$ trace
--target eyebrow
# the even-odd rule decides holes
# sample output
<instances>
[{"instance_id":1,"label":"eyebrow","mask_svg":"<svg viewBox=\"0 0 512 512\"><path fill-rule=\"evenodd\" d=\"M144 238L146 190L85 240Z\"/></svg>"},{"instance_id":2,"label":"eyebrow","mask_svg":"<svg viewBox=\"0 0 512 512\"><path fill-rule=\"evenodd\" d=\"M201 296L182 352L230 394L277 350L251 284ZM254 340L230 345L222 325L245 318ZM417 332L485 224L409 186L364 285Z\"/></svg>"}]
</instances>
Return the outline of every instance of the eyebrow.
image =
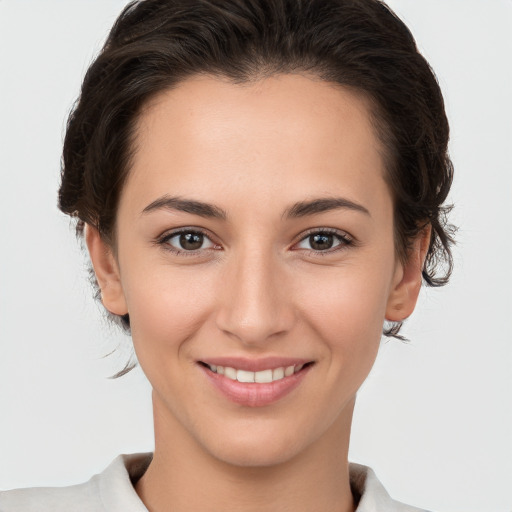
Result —
<instances>
[{"instance_id":1,"label":"eyebrow","mask_svg":"<svg viewBox=\"0 0 512 512\"><path fill-rule=\"evenodd\" d=\"M365 214L371 216L367 208L346 198L334 197L336 198L320 198L307 201L301 201L296 203L286 210L283 216L287 218L297 218L326 212L338 209L347 209L360 212Z\"/></svg>"},{"instance_id":2,"label":"eyebrow","mask_svg":"<svg viewBox=\"0 0 512 512\"><path fill-rule=\"evenodd\" d=\"M212 204L200 201L165 195L157 199L144 208L142 212L144 214L157 210L162 209L174 210L192 214L207 218L214 218L223 220L227 220L227 213L222 209ZM370 216L370 212L363 206L350 200L345 198L336 197L334 198L319 198L306 201L301 201L294 204L285 210L283 217L288 218L298 218L321 213L338 209L347 209L360 212Z\"/></svg>"},{"instance_id":3,"label":"eyebrow","mask_svg":"<svg viewBox=\"0 0 512 512\"><path fill-rule=\"evenodd\" d=\"M192 214L207 218L215 218L225 220L227 216L226 212L217 206L207 203L199 201L187 199L183 199L179 197L173 197L165 195L157 199L144 208L142 212L144 214L161 209L175 210Z\"/></svg>"}]
</instances>

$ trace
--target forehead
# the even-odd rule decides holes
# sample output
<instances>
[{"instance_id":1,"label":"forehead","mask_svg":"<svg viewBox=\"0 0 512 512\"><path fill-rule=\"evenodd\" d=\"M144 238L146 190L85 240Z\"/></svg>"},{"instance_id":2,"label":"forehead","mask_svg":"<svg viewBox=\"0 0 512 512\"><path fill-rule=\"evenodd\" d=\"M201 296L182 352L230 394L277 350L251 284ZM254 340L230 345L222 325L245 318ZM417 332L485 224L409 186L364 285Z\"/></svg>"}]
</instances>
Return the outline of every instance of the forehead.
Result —
<instances>
[{"instance_id":1,"label":"forehead","mask_svg":"<svg viewBox=\"0 0 512 512\"><path fill-rule=\"evenodd\" d=\"M275 197L275 191L286 189L287 193L304 196L305 191L311 190L311 194L332 194L336 188L345 195L355 193L365 197L375 183L382 189L384 172L381 147L371 122L370 103L364 96L348 89L311 77L300 75L278 75L266 79L240 84L212 76L196 76L183 81L174 88L160 93L148 103L141 113L136 126L136 149L127 185L132 183L142 204L164 193L193 195L211 193L213 186L217 193L242 193L245 189Z\"/></svg>"}]
</instances>

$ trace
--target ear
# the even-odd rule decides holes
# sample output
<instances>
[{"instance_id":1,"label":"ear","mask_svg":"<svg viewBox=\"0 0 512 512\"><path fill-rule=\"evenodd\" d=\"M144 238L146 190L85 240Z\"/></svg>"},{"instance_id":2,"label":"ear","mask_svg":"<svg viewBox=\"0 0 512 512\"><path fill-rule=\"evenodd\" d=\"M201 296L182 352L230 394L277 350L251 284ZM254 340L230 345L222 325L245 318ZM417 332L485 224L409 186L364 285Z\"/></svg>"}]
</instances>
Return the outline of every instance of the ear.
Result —
<instances>
[{"instance_id":1,"label":"ear","mask_svg":"<svg viewBox=\"0 0 512 512\"><path fill-rule=\"evenodd\" d=\"M431 231L431 226L429 223L417 236L410 250L407 261L404 263L398 262L392 290L389 296L386 311L386 320L394 322L398 322L402 321L411 315L414 310L422 283L422 272L425 259L430 243Z\"/></svg>"},{"instance_id":2,"label":"ear","mask_svg":"<svg viewBox=\"0 0 512 512\"><path fill-rule=\"evenodd\" d=\"M88 249L95 274L101 293L101 300L106 309L110 312L116 315L125 315L128 311L120 277L119 268L111 248L101 237L98 230L92 226L86 223L85 230L85 238Z\"/></svg>"}]
</instances>

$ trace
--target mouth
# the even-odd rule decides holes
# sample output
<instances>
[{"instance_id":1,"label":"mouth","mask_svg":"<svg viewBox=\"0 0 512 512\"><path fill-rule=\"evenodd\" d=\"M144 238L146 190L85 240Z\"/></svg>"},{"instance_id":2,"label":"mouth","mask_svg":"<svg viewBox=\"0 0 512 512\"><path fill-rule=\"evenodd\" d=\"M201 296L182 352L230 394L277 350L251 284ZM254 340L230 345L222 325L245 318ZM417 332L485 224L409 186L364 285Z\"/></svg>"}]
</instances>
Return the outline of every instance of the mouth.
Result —
<instances>
[{"instance_id":1,"label":"mouth","mask_svg":"<svg viewBox=\"0 0 512 512\"><path fill-rule=\"evenodd\" d=\"M314 361L293 365L282 366L275 368L269 368L257 371L253 371L227 366L211 364L199 361L199 364L203 366L213 373L224 376L225 378L243 383L260 383L262 384L275 382L291 376L314 364Z\"/></svg>"},{"instance_id":2,"label":"mouth","mask_svg":"<svg viewBox=\"0 0 512 512\"><path fill-rule=\"evenodd\" d=\"M223 358L214 360L198 361L198 365L202 370L208 381L222 396L240 406L253 407L261 407L275 403L290 393L302 383L316 361L311 361L294 359L272 358L256 361L234 358Z\"/></svg>"}]
</instances>

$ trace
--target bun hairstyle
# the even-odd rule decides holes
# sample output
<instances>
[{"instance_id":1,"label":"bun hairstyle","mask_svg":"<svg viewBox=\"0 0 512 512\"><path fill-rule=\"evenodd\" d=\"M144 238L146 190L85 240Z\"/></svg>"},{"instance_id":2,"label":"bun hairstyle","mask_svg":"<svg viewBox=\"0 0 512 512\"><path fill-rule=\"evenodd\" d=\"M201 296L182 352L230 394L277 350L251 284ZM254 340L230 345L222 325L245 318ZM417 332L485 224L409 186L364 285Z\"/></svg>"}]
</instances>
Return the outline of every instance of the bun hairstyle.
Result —
<instances>
[{"instance_id":1,"label":"bun hairstyle","mask_svg":"<svg viewBox=\"0 0 512 512\"><path fill-rule=\"evenodd\" d=\"M447 284L452 268L451 246L454 228L447 223L448 206L443 206L452 183L453 169L447 150L449 131L442 95L434 73L417 48L413 36L405 25L383 2L376 0L139 0L128 4L115 23L103 48L86 73L80 95L69 117L64 143L59 208L77 220L77 234L82 237L85 222L96 227L105 241L115 249L115 224L119 198L128 173L134 147L134 126L143 106L155 95L193 75L204 74L222 77L236 83L250 82L281 73L303 73L356 91L369 99L373 125L382 144L387 173L386 178L393 196L396 252L402 260L406 260L411 241L429 224L432 228L429 248L423 270L424 281L429 287ZM398 338L400 324L392 324L384 333ZM129 330L129 317L119 319Z\"/></svg>"}]
</instances>

